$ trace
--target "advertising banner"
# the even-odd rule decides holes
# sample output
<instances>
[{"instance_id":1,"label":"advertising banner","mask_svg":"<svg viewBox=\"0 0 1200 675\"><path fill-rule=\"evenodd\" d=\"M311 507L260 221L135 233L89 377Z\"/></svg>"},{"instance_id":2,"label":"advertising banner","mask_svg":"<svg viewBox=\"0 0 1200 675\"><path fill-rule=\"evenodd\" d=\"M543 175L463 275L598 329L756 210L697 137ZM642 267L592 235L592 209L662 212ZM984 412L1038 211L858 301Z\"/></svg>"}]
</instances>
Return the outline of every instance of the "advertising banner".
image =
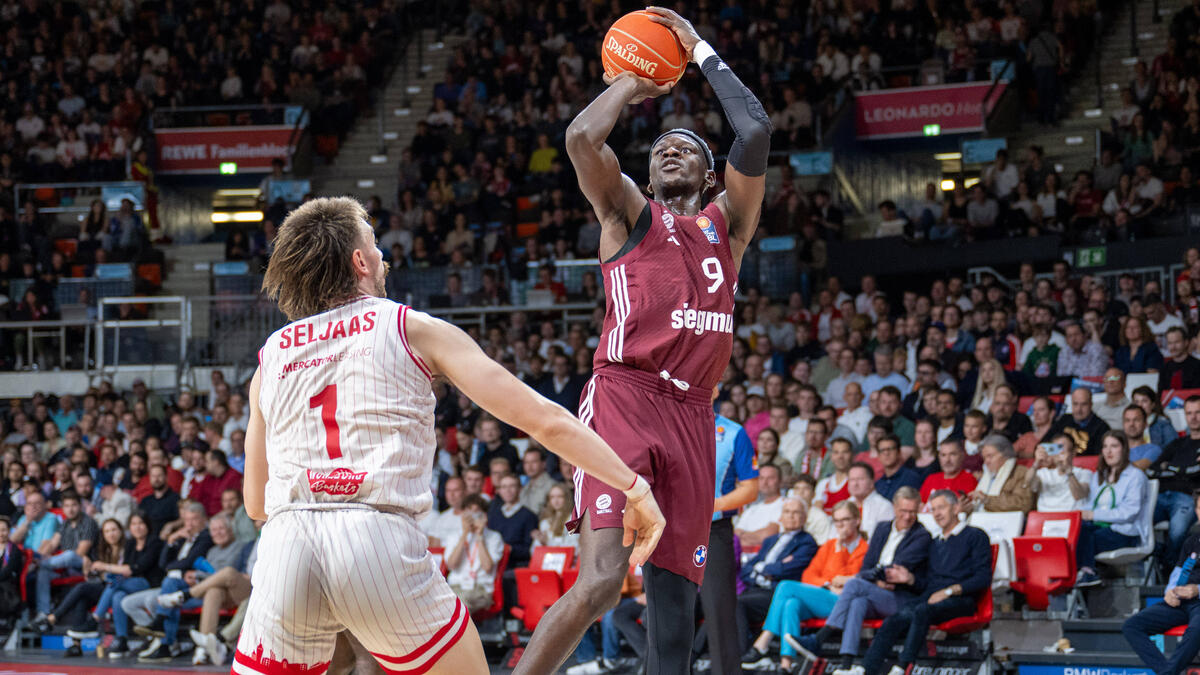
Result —
<instances>
[{"instance_id":1,"label":"advertising banner","mask_svg":"<svg viewBox=\"0 0 1200 675\"><path fill-rule=\"evenodd\" d=\"M984 117L983 100L994 83L988 82L953 84L855 92L856 133L859 139L879 139L928 136L982 131ZM998 99L1006 85L1000 82L992 96L992 102Z\"/></svg>"},{"instance_id":2,"label":"advertising banner","mask_svg":"<svg viewBox=\"0 0 1200 675\"><path fill-rule=\"evenodd\" d=\"M157 130L155 134L158 151L158 174L171 174L270 173L272 159L281 158L289 165L293 148L291 144L294 127L290 125L262 125L257 126L172 128Z\"/></svg>"}]
</instances>

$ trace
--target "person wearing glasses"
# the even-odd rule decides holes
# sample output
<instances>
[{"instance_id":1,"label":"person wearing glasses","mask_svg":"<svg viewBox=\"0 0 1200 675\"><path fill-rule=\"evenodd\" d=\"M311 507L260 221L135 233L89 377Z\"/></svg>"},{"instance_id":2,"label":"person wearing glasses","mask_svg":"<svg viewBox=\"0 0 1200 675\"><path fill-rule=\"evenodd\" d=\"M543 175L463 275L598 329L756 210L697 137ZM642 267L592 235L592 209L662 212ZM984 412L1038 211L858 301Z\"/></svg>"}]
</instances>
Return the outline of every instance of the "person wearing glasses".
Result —
<instances>
[{"instance_id":1,"label":"person wearing glasses","mask_svg":"<svg viewBox=\"0 0 1200 675\"><path fill-rule=\"evenodd\" d=\"M797 654L796 644L803 620L828 617L845 586L859 571L868 548L867 540L860 531L861 517L858 507L851 501L843 501L834 507L833 522L836 535L821 546L803 574L800 581L784 580L776 586L762 631L742 659L743 669L764 669L773 665L767 653L773 636L782 636L780 672L791 674Z\"/></svg>"},{"instance_id":2,"label":"person wearing glasses","mask_svg":"<svg viewBox=\"0 0 1200 675\"><path fill-rule=\"evenodd\" d=\"M1094 405L1094 413L1112 429L1121 429L1123 425L1123 415L1126 407L1130 405L1131 401L1125 394L1126 377L1123 371L1115 367L1111 367L1105 372L1103 380L1104 396L1098 399Z\"/></svg>"}]
</instances>

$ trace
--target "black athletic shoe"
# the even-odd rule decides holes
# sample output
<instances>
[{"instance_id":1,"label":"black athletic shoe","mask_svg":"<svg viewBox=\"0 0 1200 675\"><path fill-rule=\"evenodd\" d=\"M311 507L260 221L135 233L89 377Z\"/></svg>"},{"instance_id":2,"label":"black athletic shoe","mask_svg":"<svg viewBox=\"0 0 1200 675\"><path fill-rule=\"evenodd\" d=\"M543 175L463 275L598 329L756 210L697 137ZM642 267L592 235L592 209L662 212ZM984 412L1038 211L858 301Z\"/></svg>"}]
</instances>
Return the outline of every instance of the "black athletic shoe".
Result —
<instances>
[{"instance_id":1,"label":"black athletic shoe","mask_svg":"<svg viewBox=\"0 0 1200 675\"><path fill-rule=\"evenodd\" d=\"M76 639L86 639L99 637L99 625L95 617L89 614L85 620L73 628L67 631L67 636Z\"/></svg>"},{"instance_id":2,"label":"black athletic shoe","mask_svg":"<svg viewBox=\"0 0 1200 675\"><path fill-rule=\"evenodd\" d=\"M741 658L741 667L745 670L765 670L773 666L774 664L765 652L760 651L752 645L745 654Z\"/></svg>"},{"instance_id":3,"label":"black athletic shoe","mask_svg":"<svg viewBox=\"0 0 1200 675\"><path fill-rule=\"evenodd\" d=\"M129 654L130 650L127 639L122 637L116 637L107 651L107 655L109 659L118 659L123 658Z\"/></svg>"}]
</instances>

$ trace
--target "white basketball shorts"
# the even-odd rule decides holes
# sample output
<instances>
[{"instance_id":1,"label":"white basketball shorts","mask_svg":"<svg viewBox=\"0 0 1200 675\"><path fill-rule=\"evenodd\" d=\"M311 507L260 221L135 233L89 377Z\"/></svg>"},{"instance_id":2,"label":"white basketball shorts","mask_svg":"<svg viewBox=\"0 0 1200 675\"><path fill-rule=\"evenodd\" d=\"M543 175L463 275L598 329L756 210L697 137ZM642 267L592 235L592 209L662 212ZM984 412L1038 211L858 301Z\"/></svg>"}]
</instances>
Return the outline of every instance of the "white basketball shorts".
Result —
<instances>
[{"instance_id":1,"label":"white basketball shorts","mask_svg":"<svg viewBox=\"0 0 1200 675\"><path fill-rule=\"evenodd\" d=\"M419 675L427 671L463 636L470 618L465 606L454 595L427 550L427 539L411 517L364 508L329 510L287 510L272 516L262 531L252 578L252 593L231 672L241 675L323 675L329 666L337 634L347 628L391 675Z\"/></svg>"}]
</instances>

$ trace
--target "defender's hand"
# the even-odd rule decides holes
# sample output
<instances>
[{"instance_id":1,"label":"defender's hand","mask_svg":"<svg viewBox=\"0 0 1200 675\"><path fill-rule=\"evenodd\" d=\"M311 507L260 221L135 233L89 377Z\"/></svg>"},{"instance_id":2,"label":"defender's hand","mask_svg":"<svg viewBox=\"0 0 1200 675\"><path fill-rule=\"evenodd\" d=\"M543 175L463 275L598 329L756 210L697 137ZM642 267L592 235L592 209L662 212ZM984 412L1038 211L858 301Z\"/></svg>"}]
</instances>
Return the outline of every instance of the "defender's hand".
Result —
<instances>
[{"instance_id":1,"label":"defender's hand","mask_svg":"<svg viewBox=\"0 0 1200 675\"><path fill-rule=\"evenodd\" d=\"M663 7L651 6L646 8L647 12L651 13L651 20L669 28L675 33L685 50L689 61L692 60L694 47L700 42L701 38L691 23L672 10Z\"/></svg>"},{"instance_id":2,"label":"defender's hand","mask_svg":"<svg viewBox=\"0 0 1200 675\"><path fill-rule=\"evenodd\" d=\"M615 76L610 76L606 73L603 77L604 82L610 86L630 86L624 82L627 80L633 82L632 88L628 96L628 104L633 105L648 99L656 98L669 92L674 83L659 85L648 79L629 71L625 71Z\"/></svg>"},{"instance_id":3,"label":"defender's hand","mask_svg":"<svg viewBox=\"0 0 1200 675\"><path fill-rule=\"evenodd\" d=\"M647 561L657 546L666 524L660 509L652 494L647 488L644 495L639 498L627 498L623 519L624 533L622 545L626 547L635 545L630 557L630 565L642 565ZM639 477L638 481L644 482L644 478Z\"/></svg>"}]
</instances>

